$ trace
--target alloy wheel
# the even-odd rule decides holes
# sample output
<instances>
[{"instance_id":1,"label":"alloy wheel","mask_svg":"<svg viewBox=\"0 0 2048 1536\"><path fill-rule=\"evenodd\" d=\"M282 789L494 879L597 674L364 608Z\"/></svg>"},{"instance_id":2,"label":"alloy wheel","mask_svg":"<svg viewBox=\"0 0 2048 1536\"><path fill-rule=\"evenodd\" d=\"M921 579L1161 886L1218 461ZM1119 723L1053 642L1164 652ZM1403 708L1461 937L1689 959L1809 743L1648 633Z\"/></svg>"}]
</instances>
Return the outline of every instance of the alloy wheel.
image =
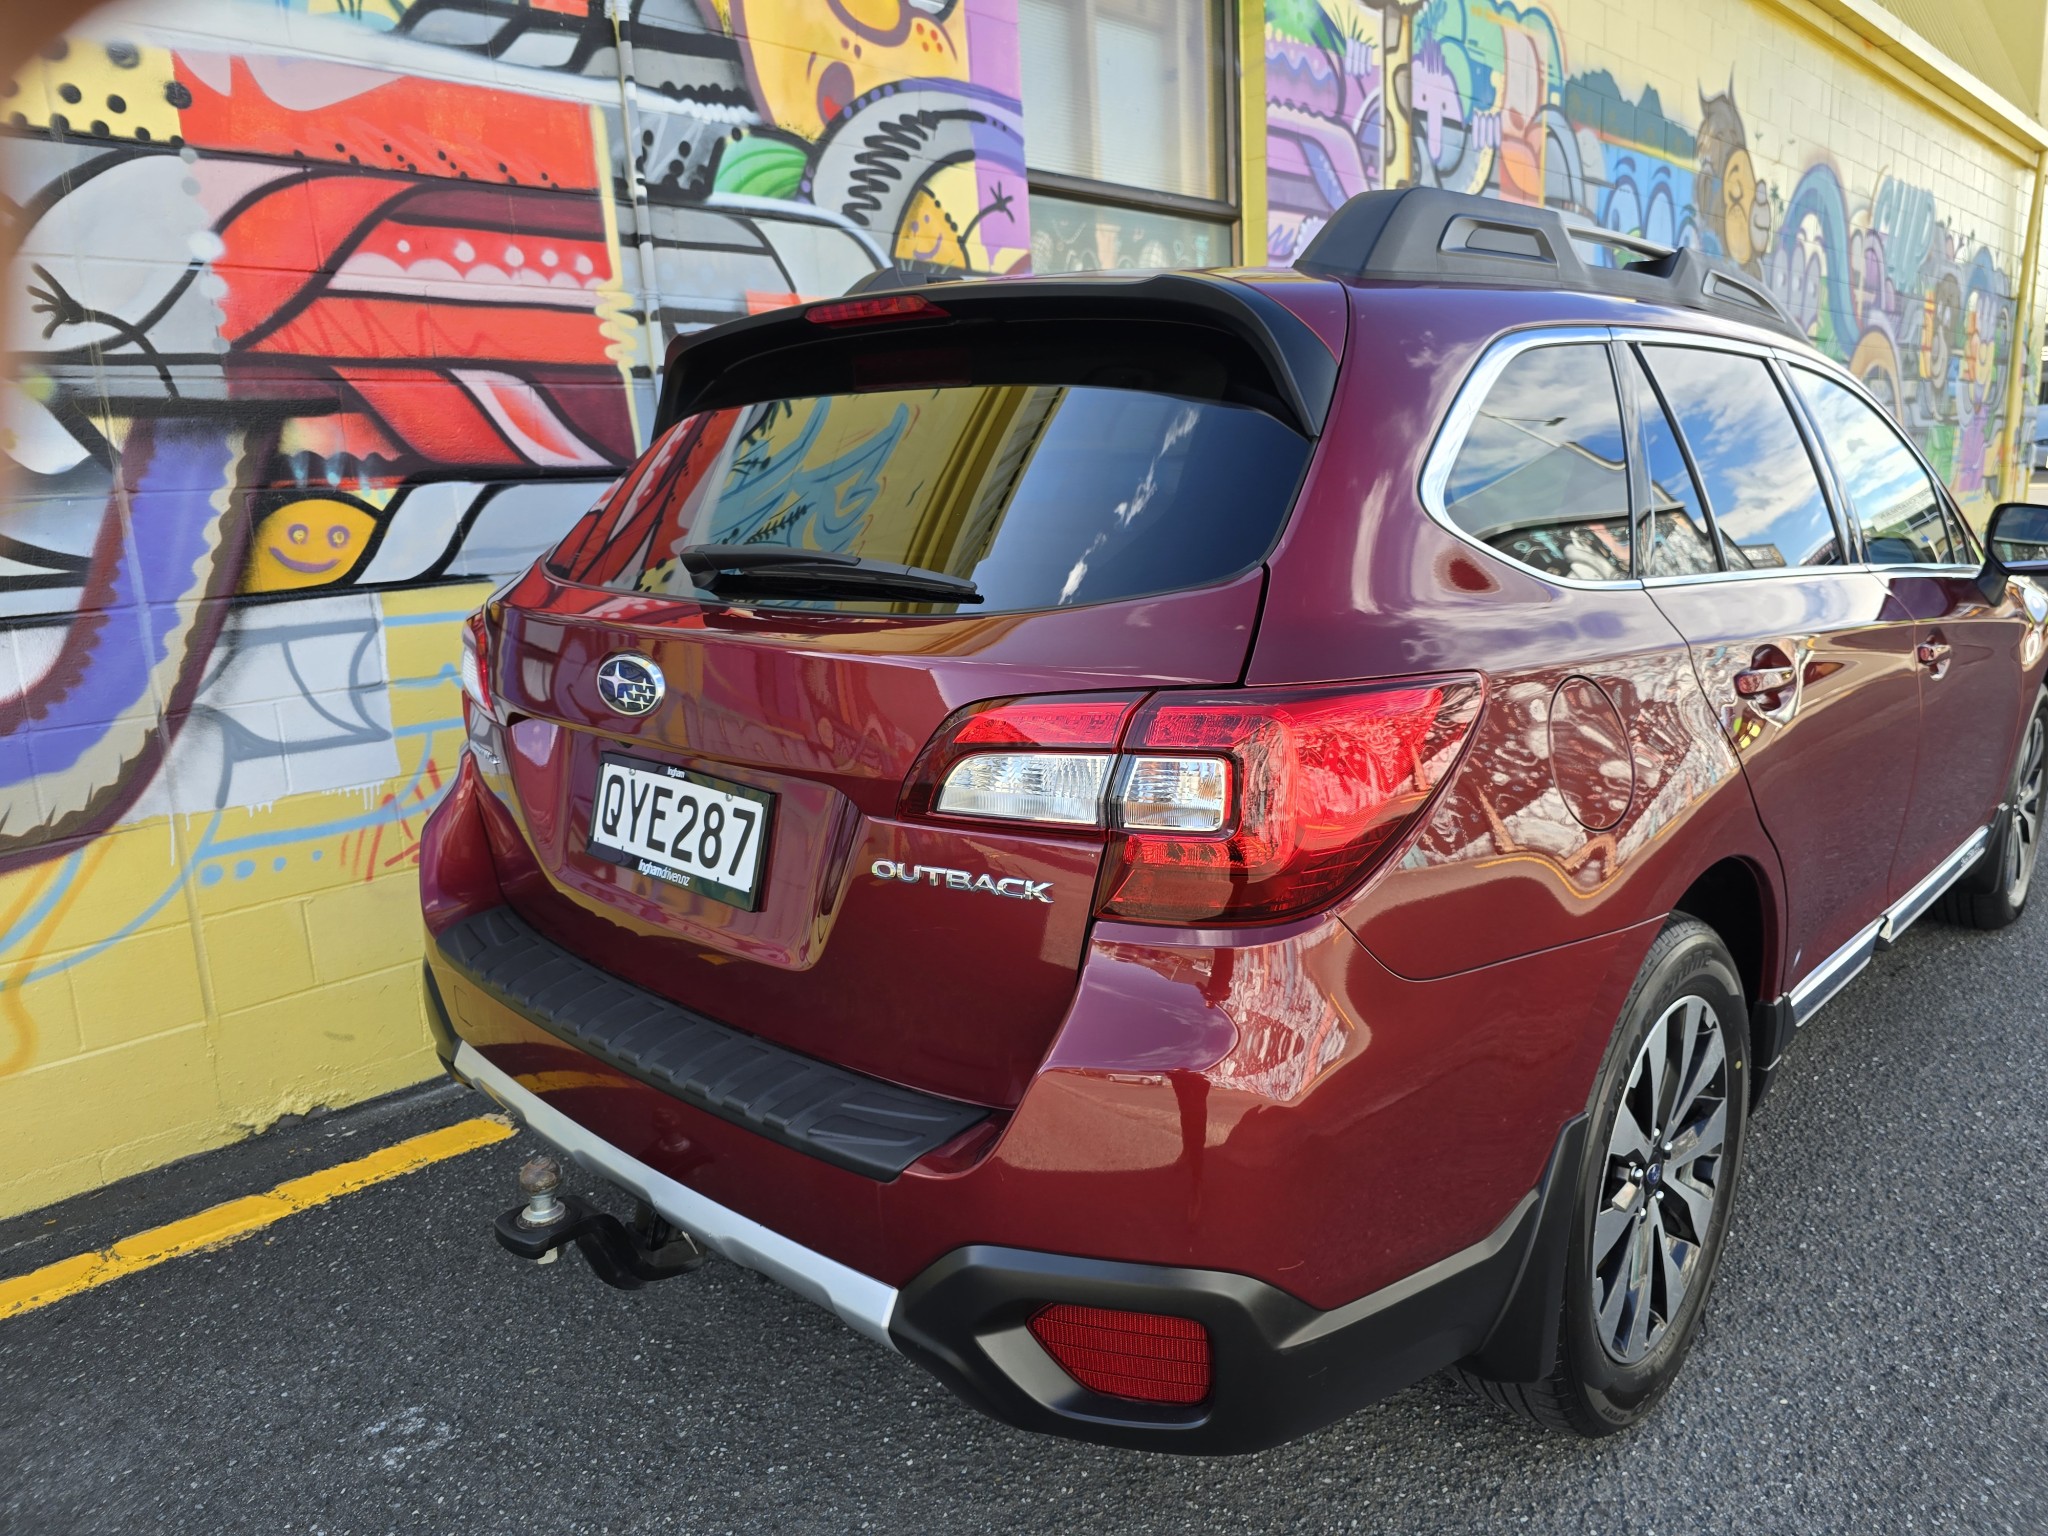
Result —
<instances>
[{"instance_id":1,"label":"alloy wheel","mask_svg":"<svg viewBox=\"0 0 2048 1536\"><path fill-rule=\"evenodd\" d=\"M2048 781L2048 715L2037 713L2030 723L2023 750L2011 814L2012 819L2004 851L2004 886L2008 901L2016 908L2025 900L2038 857L2043 818L2044 779Z\"/></svg>"},{"instance_id":2,"label":"alloy wheel","mask_svg":"<svg viewBox=\"0 0 2048 1536\"><path fill-rule=\"evenodd\" d=\"M1623 1364L1638 1364L1659 1342L1700 1275L1719 1197L1728 1135L1728 1063L1721 1019L1708 999L1690 994L1672 1003L1651 1027L1632 1064L1615 1115L1592 1233L1591 1282L1595 1330L1606 1353Z\"/></svg>"}]
</instances>

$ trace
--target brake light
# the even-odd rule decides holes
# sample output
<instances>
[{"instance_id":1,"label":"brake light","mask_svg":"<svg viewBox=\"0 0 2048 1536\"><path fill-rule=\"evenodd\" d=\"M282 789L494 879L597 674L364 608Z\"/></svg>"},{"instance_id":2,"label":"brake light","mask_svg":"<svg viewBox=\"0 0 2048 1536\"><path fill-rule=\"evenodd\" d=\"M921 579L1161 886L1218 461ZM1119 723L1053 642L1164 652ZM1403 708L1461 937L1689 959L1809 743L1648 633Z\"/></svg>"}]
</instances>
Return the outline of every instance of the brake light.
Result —
<instances>
[{"instance_id":1,"label":"brake light","mask_svg":"<svg viewBox=\"0 0 2048 1536\"><path fill-rule=\"evenodd\" d=\"M1057 1303L1038 1311L1027 1325L1034 1338L1066 1372L1087 1389L1108 1396L1163 1405L1184 1406L1201 1403L1210 1393L1212 1370L1209 1331L1197 1320L1167 1315Z\"/></svg>"},{"instance_id":2,"label":"brake light","mask_svg":"<svg viewBox=\"0 0 2048 1536\"><path fill-rule=\"evenodd\" d=\"M1420 813L1455 759L1480 708L1480 680L1464 674L1399 684L1288 689L1249 688L1208 694L1080 695L990 701L959 712L943 725L912 770L903 801L909 815L1048 825L1105 834L1109 845L1096 910L1102 916L1176 924L1270 922L1311 912L1354 885Z\"/></svg>"},{"instance_id":3,"label":"brake light","mask_svg":"<svg viewBox=\"0 0 2048 1536\"><path fill-rule=\"evenodd\" d=\"M805 318L813 324L842 326L914 319L943 319L948 317L947 311L917 294L897 294L839 301L810 306Z\"/></svg>"},{"instance_id":4,"label":"brake light","mask_svg":"<svg viewBox=\"0 0 2048 1536\"><path fill-rule=\"evenodd\" d=\"M1250 689L1199 697L1162 693L1148 701L1127 732L1126 746L1174 754L1213 754L1228 761L1238 800L1228 823L1213 830L1167 827L1157 815L1125 819L1113 836L1097 909L1101 915L1170 923L1275 921L1313 911L1354 884L1423 809L1455 757L1477 715L1481 694L1477 678L1457 677L1394 686L1301 690ZM1133 764L1152 759L1132 753Z\"/></svg>"}]
</instances>

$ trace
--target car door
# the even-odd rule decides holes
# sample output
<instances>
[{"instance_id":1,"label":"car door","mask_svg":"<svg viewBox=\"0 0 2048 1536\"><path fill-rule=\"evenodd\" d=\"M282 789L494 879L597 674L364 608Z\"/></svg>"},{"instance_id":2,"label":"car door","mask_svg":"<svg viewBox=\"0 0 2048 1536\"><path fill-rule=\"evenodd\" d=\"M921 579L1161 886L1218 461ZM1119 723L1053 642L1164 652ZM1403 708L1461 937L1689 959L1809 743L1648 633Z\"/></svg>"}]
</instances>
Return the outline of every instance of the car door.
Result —
<instances>
[{"instance_id":1,"label":"car door","mask_svg":"<svg viewBox=\"0 0 2048 1536\"><path fill-rule=\"evenodd\" d=\"M1707 699L1743 762L1759 816L1782 861L1786 895L1787 977L1795 984L1859 941L1890 900L1892 867L1906 815L1919 719L1914 623L1881 576L1851 566L1819 474L1772 363L1757 352L1644 341L1624 350L1650 512L1644 568L1651 594L1689 644Z\"/></svg>"},{"instance_id":2,"label":"car door","mask_svg":"<svg viewBox=\"0 0 2048 1536\"><path fill-rule=\"evenodd\" d=\"M2003 582L1991 600L1979 589L1981 559L1934 477L1879 408L1843 383L1812 368L1787 369L1832 465L1865 554L1915 623L1921 718L1911 796L1891 882L1896 892L1909 889L1946 862L1991 821L2004 795L2025 713L2023 644L2029 624L2016 587Z\"/></svg>"}]
</instances>

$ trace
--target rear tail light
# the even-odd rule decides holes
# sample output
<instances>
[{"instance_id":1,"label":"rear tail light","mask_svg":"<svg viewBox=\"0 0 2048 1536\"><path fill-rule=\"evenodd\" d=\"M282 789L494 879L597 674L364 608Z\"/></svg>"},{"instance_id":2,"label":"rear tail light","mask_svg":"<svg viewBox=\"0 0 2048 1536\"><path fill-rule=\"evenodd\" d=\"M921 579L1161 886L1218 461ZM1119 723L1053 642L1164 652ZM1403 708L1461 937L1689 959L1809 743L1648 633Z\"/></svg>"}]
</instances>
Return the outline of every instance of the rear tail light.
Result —
<instances>
[{"instance_id":1,"label":"rear tail light","mask_svg":"<svg viewBox=\"0 0 2048 1536\"><path fill-rule=\"evenodd\" d=\"M463 626L460 665L461 686L467 702L486 715L494 712L489 682L489 658L488 635L484 612L480 609L468 616Z\"/></svg>"},{"instance_id":2,"label":"rear tail light","mask_svg":"<svg viewBox=\"0 0 2048 1536\"><path fill-rule=\"evenodd\" d=\"M940 788L935 809L943 814L1087 826L1099 825L1103 796L1114 759L1103 753L979 753L963 759L952 767Z\"/></svg>"},{"instance_id":3,"label":"rear tail light","mask_svg":"<svg viewBox=\"0 0 2048 1536\"><path fill-rule=\"evenodd\" d=\"M1435 679L1426 683L1366 689L1250 690L1192 698L1163 693L1150 699L1127 732L1127 747L1213 753L1228 761L1238 790L1235 815L1218 831L1190 831L1125 821L1111 848L1097 909L1107 916L1166 922L1271 921L1315 910L1356 883L1379 853L1413 822L1453 760L1476 715L1481 692L1476 679Z\"/></svg>"},{"instance_id":4,"label":"rear tail light","mask_svg":"<svg viewBox=\"0 0 2048 1536\"><path fill-rule=\"evenodd\" d=\"M479 768L491 775L502 771L504 758L500 727L490 683L489 633L484 609L471 614L462 627L460 671L467 745Z\"/></svg>"},{"instance_id":5,"label":"rear tail light","mask_svg":"<svg viewBox=\"0 0 2048 1536\"><path fill-rule=\"evenodd\" d=\"M1121 694L990 701L959 712L945 723L914 765L904 794L908 812L1083 827L1101 827L1103 798L1115 760L1114 750L1141 695Z\"/></svg>"},{"instance_id":6,"label":"rear tail light","mask_svg":"<svg viewBox=\"0 0 2048 1536\"><path fill-rule=\"evenodd\" d=\"M1053 1359L1085 1389L1107 1396L1163 1405L1186 1406L1200 1403L1209 1396L1212 1374L1210 1340L1206 1328L1196 1320L1172 1316L1057 1303L1041 1310L1029 1320L1028 1330Z\"/></svg>"},{"instance_id":7,"label":"rear tail light","mask_svg":"<svg viewBox=\"0 0 2048 1536\"><path fill-rule=\"evenodd\" d=\"M1276 921L1314 911L1351 888L1415 820L1453 763L1478 713L1482 692L1478 678L1462 675L1387 685L1185 693L1016 699L972 707L949 720L922 755L905 792L905 810L912 814L1093 829L1106 834L1107 852L1097 915L1180 924Z\"/></svg>"}]
</instances>

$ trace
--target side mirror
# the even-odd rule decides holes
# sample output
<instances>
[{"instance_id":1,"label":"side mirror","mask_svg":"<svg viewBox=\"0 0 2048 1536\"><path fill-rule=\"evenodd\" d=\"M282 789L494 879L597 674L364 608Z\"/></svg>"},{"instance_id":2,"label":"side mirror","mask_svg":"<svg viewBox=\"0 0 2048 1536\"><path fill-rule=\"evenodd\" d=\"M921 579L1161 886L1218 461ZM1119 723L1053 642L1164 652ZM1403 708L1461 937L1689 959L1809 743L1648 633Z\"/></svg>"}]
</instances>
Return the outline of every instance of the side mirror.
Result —
<instances>
[{"instance_id":1,"label":"side mirror","mask_svg":"<svg viewBox=\"0 0 2048 1536\"><path fill-rule=\"evenodd\" d=\"M2048 576L2048 505L2010 502L1996 505L1988 522L1985 543L1988 557L1979 581L1988 601L1996 601L1995 594L2003 591L2007 574Z\"/></svg>"},{"instance_id":2,"label":"side mirror","mask_svg":"<svg viewBox=\"0 0 2048 1536\"><path fill-rule=\"evenodd\" d=\"M2008 571L2026 574L2048 574L2048 505L2025 503L2002 503L1994 509L1987 527L1986 544L1990 559Z\"/></svg>"}]
</instances>

